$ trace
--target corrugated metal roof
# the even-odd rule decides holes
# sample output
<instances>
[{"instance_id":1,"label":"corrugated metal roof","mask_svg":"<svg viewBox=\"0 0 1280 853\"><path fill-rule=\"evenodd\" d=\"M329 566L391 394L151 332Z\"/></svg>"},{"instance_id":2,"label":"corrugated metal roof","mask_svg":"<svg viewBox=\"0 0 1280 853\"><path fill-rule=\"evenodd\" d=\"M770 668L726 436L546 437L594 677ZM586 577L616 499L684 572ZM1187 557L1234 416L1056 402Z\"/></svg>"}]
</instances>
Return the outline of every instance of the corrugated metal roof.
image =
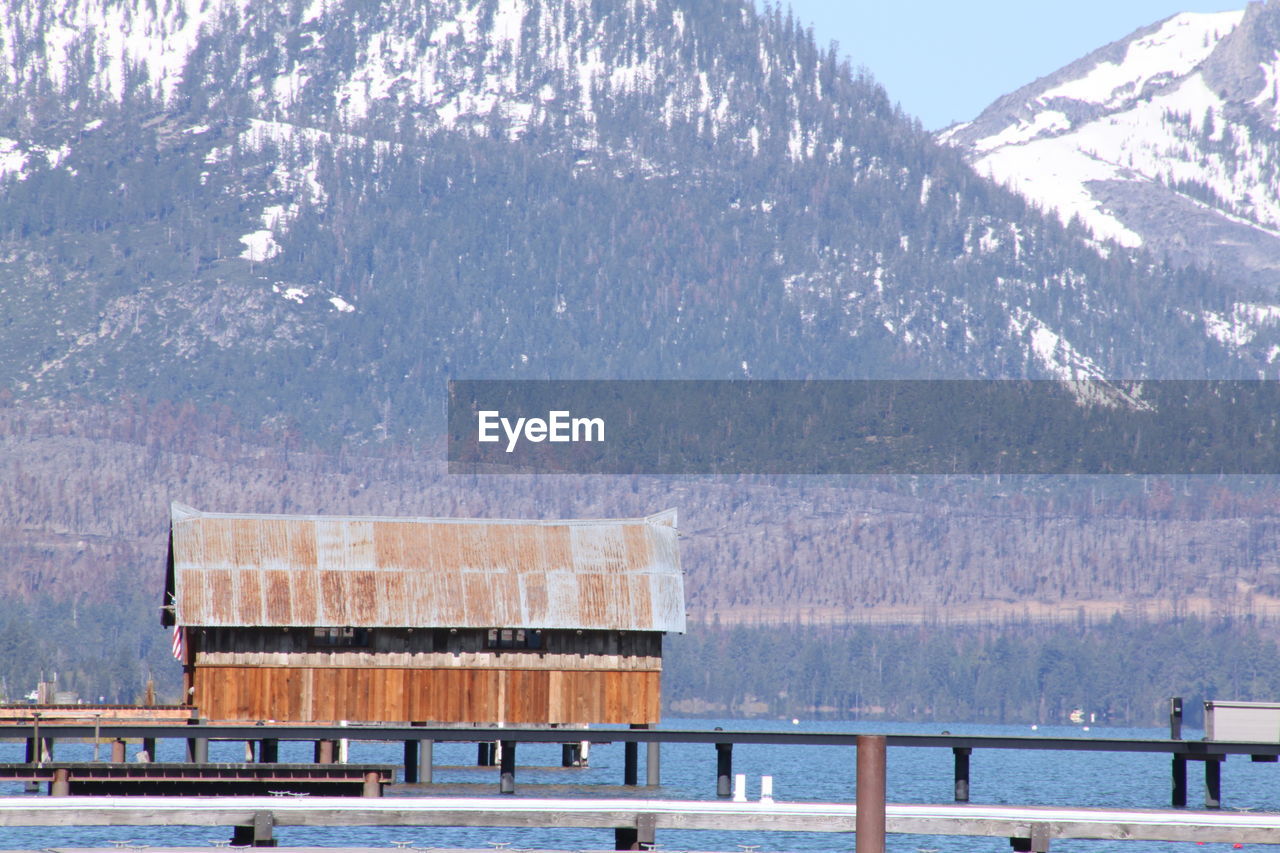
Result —
<instances>
[{"instance_id":1,"label":"corrugated metal roof","mask_svg":"<svg viewBox=\"0 0 1280 853\"><path fill-rule=\"evenodd\" d=\"M684 632L685 626L683 576L679 565L675 509L640 519L554 521L246 515L202 512L176 503L171 508L171 568L165 603L172 603L177 624L195 626L509 627Z\"/></svg>"}]
</instances>

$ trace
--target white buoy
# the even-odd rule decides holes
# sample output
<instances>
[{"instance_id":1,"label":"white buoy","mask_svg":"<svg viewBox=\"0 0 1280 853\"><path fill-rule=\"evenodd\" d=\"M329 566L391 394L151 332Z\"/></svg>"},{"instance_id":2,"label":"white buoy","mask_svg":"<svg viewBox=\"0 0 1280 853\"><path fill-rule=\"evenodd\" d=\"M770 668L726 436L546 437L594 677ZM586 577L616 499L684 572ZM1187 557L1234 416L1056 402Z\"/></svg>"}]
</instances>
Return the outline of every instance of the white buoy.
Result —
<instances>
[{"instance_id":1,"label":"white buoy","mask_svg":"<svg viewBox=\"0 0 1280 853\"><path fill-rule=\"evenodd\" d=\"M734 790L732 800L734 802L746 802L746 793L745 774L736 774L734 778Z\"/></svg>"},{"instance_id":2,"label":"white buoy","mask_svg":"<svg viewBox=\"0 0 1280 853\"><path fill-rule=\"evenodd\" d=\"M761 776L760 803L770 804L774 802L773 797L773 776Z\"/></svg>"},{"instance_id":3,"label":"white buoy","mask_svg":"<svg viewBox=\"0 0 1280 853\"><path fill-rule=\"evenodd\" d=\"M793 725L799 725L799 722L798 718L793 718L791 722L792 722Z\"/></svg>"},{"instance_id":4,"label":"white buoy","mask_svg":"<svg viewBox=\"0 0 1280 853\"><path fill-rule=\"evenodd\" d=\"M1030 727L1032 731L1038 730L1038 725L1034 724L1033 723Z\"/></svg>"}]
</instances>

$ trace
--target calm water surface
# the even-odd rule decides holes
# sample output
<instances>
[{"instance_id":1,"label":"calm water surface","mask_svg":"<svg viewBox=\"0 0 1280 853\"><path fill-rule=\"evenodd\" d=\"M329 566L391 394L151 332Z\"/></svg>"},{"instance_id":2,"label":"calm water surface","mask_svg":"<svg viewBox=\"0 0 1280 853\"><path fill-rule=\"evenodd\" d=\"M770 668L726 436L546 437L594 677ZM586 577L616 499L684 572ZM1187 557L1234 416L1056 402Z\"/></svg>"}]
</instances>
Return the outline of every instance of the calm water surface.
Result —
<instances>
[{"instance_id":1,"label":"calm water surface","mask_svg":"<svg viewBox=\"0 0 1280 853\"><path fill-rule=\"evenodd\" d=\"M1045 751L976 750L971 759L971 799L972 803L1161 808L1169 805L1170 761L1167 755ZM522 744L518 749L517 796L632 796L715 800L715 747L708 745L663 745L661 789L621 788L623 745L592 746L588 769L561 769L559 745ZM851 802L853 797L855 751L851 748L736 745L733 772L746 774L749 800L758 798L761 775L773 775L776 801ZM423 828L280 828L275 830L281 846L393 846L394 841L409 841L418 846L490 847L490 842L511 842L515 847L612 848L612 830L527 830ZM1166 738L1168 729L1052 727L916 724L667 719L663 727L676 728L882 733L938 733L1092 738ZM109 846L112 841L130 840L136 844L209 846L230 837L229 829L201 827L0 828L0 849L37 849L53 846ZM945 803L952 801L952 755L950 749L895 748L888 755L888 796L892 802ZM659 850L740 850L742 845L759 845L759 852L853 850L852 834L798 833L738 833L659 830ZM436 744L434 786L396 791L396 795L484 795L496 793L497 769L474 767L475 744ZM1280 764L1251 763L1247 757L1234 756L1223 765L1223 807L1280 812ZM1008 853L1008 839L893 835L887 844L893 853ZM1054 852L1174 853L1179 850L1224 853L1233 846L1054 840ZM399 764L403 757L401 744L352 742L351 762ZM210 744L212 761L243 761L243 742ZM60 743L55 757L63 761L90 760L92 745ZM311 761L311 744L280 742L281 761ZM1198 806L1202 792L1202 766L1192 761L1188 768L1189 801ZM184 746L180 741L160 741L159 760L181 761ZM23 744L0 742L0 762L23 761ZM22 794L21 783L0 783L0 795ZM1201 731L1186 730L1187 738L1201 738ZM130 761L138 747L130 745Z\"/></svg>"}]
</instances>

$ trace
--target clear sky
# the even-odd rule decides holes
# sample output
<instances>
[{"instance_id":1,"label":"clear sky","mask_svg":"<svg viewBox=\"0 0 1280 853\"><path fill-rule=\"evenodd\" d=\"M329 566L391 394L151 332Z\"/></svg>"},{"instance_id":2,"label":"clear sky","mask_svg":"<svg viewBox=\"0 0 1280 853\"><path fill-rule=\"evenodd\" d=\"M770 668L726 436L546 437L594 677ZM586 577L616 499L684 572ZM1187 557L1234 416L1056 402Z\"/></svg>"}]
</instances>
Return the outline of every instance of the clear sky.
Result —
<instances>
[{"instance_id":1,"label":"clear sky","mask_svg":"<svg viewBox=\"0 0 1280 853\"><path fill-rule=\"evenodd\" d=\"M1244 0L984 0L789 0L797 17L812 26L819 46L835 41L854 66L865 65L893 98L931 130L972 118L999 97L1141 27L1180 12L1224 11L1244 8Z\"/></svg>"}]
</instances>

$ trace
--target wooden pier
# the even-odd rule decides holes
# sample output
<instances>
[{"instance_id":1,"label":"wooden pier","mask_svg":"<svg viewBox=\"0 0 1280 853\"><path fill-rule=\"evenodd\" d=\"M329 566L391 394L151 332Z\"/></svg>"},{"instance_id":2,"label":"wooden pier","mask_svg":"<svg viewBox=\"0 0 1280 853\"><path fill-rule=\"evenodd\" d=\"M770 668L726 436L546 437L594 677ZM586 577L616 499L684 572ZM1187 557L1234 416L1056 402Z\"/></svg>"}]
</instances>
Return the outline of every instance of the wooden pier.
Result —
<instances>
[{"instance_id":1,"label":"wooden pier","mask_svg":"<svg viewBox=\"0 0 1280 853\"><path fill-rule=\"evenodd\" d=\"M362 800L323 797L123 798L0 798L0 826L49 826L164 825L253 827L255 844L273 840L273 828L290 826L533 827L614 829L619 838L629 832L640 844L653 842L657 830L769 831L854 833L859 811L853 804L696 801L641 799L531 799L497 797L476 798L405 797ZM1219 843L1280 844L1280 814L1268 814L1119 809L1003 806L890 804L884 808L887 833L1008 837L1019 848L1044 853L1053 839L1135 840Z\"/></svg>"},{"instance_id":2,"label":"wooden pier","mask_svg":"<svg viewBox=\"0 0 1280 853\"><path fill-rule=\"evenodd\" d=\"M703 744L716 749L715 792L722 797L730 795L735 744L848 747L851 772L857 759L857 805L723 802L679 802L639 799L548 800L501 797L494 799L392 797L382 801L345 799L333 807L331 798L220 798L196 802L183 797L85 798L56 796L40 804L28 798L0 802L0 826L43 823L233 825L238 842L270 843L275 825L350 826L368 825L614 828L616 850L645 849L658 829L774 830L855 833L859 853L882 853L884 833L1008 836L1017 851L1046 851L1052 838L1072 838L1255 843L1280 843L1280 814L1222 814L1220 766L1228 756L1249 756L1255 761L1273 761L1280 753L1280 743L1199 740L982 736L678 730L639 728L582 729L433 727L383 724L366 726L205 724L200 721L179 725L104 723L7 724L0 732L28 740L28 760L13 772L58 772L54 763L35 759L32 744L64 738L172 738L186 740L189 754L207 754L208 740L256 742L264 769L274 762L280 740L315 741L317 764L305 768L336 767L333 745L339 738L406 743L406 778L411 767L430 780L431 745L437 742L501 743L498 793L516 793L516 748L519 743L626 743L623 784L637 785L638 744ZM970 756L977 749L999 749L1168 754L1173 761L1173 805L1185 805L1187 762L1202 762L1206 772L1205 812L1122 809L969 806ZM955 760L955 806L886 805L883 785L886 747L950 748ZM156 763L143 772L163 774L165 765ZM656 764L650 763L648 781L655 786ZM72 793L64 783L55 792Z\"/></svg>"},{"instance_id":3,"label":"wooden pier","mask_svg":"<svg viewBox=\"0 0 1280 853\"><path fill-rule=\"evenodd\" d=\"M50 762L41 764L19 763L0 764L0 781L47 783L49 794L55 797L85 795L141 796L146 795L264 795L274 792L380 797L385 785L394 782L395 766L362 764L200 763L170 763Z\"/></svg>"},{"instance_id":4,"label":"wooden pier","mask_svg":"<svg viewBox=\"0 0 1280 853\"><path fill-rule=\"evenodd\" d=\"M622 784L638 785L638 744L648 745L646 783L653 786L660 784L657 746L664 743L703 744L716 748L716 785L719 796L729 796L735 745L756 744L849 748L850 764L860 735L853 733L777 731L721 731L636 728L553 729L544 727L443 727L393 724L351 725L208 723L197 719L184 724L101 721L95 723L11 721L0 726L0 737L28 740L29 763L39 763L33 745L39 740L42 756L56 739L106 739L122 746L124 738L141 738L146 742L169 738L187 741L189 758L199 764L210 740L255 742L264 757L274 753L279 740L316 742L318 760L333 761L333 746L340 738L405 743L406 781L431 782L432 745L437 742L481 743L482 764L493 760L491 744L501 742L504 759L498 772L502 792L514 793L516 784L516 748L520 743L628 744ZM894 734L884 735L888 747L951 749L954 762L954 800L959 803L969 802L971 786L971 759L973 752L986 749L1164 754L1172 759L1172 806L1187 806L1187 764L1204 766L1204 807L1220 808L1223 799L1221 765L1229 756L1248 756L1254 762L1276 762L1280 755L1280 741L1258 742L1183 739L1179 737L1144 739L1127 738ZM1160 780L1160 789L1168 791L1169 777Z\"/></svg>"}]
</instances>

